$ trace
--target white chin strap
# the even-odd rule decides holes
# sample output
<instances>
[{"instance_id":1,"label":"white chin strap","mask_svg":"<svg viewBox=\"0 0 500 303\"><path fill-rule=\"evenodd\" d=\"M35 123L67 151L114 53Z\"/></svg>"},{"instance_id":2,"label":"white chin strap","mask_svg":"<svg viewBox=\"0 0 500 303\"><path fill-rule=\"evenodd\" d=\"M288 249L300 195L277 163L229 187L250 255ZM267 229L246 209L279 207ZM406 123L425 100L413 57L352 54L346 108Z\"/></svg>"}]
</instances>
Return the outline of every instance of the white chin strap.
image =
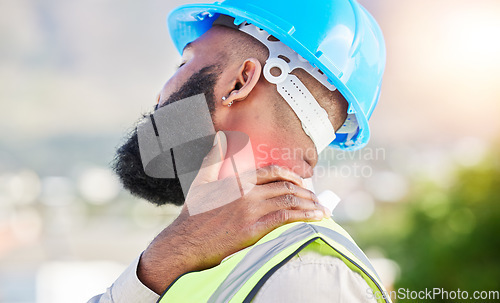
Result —
<instances>
[{"instance_id":1,"label":"white chin strap","mask_svg":"<svg viewBox=\"0 0 500 303\"><path fill-rule=\"evenodd\" d=\"M278 41L264 30L260 29L254 25L244 22L239 26L239 30L246 33L255 38L265 45L269 50L269 56L263 68L263 74L267 81L277 85L277 89L280 94L286 101L300 120L304 131L312 140L315 145L318 154L326 148L336 137L334 129L326 111L321 107L317 101L303 83L296 76L290 73L297 68L301 68L306 71L317 80L331 91L337 90L328 80L327 76L322 73L319 69L314 67L306 60L283 43Z\"/></svg>"}]
</instances>

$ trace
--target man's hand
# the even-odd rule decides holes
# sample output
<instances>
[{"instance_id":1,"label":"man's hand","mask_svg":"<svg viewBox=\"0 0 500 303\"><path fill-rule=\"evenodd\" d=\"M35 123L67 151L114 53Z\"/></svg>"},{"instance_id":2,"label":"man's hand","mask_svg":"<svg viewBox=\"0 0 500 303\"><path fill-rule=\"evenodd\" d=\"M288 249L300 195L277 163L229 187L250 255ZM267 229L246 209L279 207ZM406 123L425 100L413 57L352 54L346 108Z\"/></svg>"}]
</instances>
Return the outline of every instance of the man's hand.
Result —
<instances>
[{"instance_id":1,"label":"man's hand","mask_svg":"<svg viewBox=\"0 0 500 303\"><path fill-rule=\"evenodd\" d=\"M179 276L187 272L206 269L217 265L226 257L253 244L275 228L291 222L319 220L330 215L329 211L319 204L316 195L302 186L302 179L290 170L275 166L270 166L258 169L254 172L243 173L240 177L242 188L252 188L248 193L232 202L218 204L222 206L190 215L189 209L209 203L214 204L214 199L222 199L228 195L228 179L217 180L221 163L204 167L193 182L180 215L175 221L158 235L144 252L141 258L137 274L139 278L147 287L160 294ZM225 156L225 134L218 131L219 141L204 159L204 163L216 163L222 149Z\"/></svg>"}]
</instances>

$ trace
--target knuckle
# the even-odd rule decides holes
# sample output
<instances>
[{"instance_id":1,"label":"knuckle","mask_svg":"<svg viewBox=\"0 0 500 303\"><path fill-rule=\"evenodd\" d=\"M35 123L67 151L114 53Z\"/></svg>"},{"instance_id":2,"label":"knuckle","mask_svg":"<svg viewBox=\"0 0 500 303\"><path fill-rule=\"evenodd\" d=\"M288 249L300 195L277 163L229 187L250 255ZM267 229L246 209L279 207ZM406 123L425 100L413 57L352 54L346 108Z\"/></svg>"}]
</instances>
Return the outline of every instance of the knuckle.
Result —
<instances>
[{"instance_id":1,"label":"knuckle","mask_svg":"<svg viewBox=\"0 0 500 303\"><path fill-rule=\"evenodd\" d=\"M281 210L277 212L276 217L277 221L280 222L287 222L290 218L290 213L288 211L284 210Z\"/></svg>"},{"instance_id":2,"label":"knuckle","mask_svg":"<svg viewBox=\"0 0 500 303\"><path fill-rule=\"evenodd\" d=\"M248 236L250 239L254 239L259 237L260 231L259 227L256 223L248 228L246 232L247 232Z\"/></svg>"},{"instance_id":3,"label":"knuckle","mask_svg":"<svg viewBox=\"0 0 500 303\"><path fill-rule=\"evenodd\" d=\"M296 192L296 188L294 184L288 181L284 181L283 184L286 190L291 194L295 194Z\"/></svg>"},{"instance_id":4,"label":"knuckle","mask_svg":"<svg viewBox=\"0 0 500 303\"><path fill-rule=\"evenodd\" d=\"M259 178L267 178L275 174L275 170L274 165L270 165L270 166L263 167L259 169L257 173Z\"/></svg>"},{"instance_id":5,"label":"knuckle","mask_svg":"<svg viewBox=\"0 0 500 303\"><path fill-rule=\"evenodd\" d=\"M309 219L313 218L314 216L314 212L312 211L304 211L304 218Z\"/></svg>"},{"instance_id":6,"label":"knuckle","mask_svg":"<svg viewBox=\"0 0 500 303\"><path fill-rule=\"evenodd\" d=\"M242 219L243 221L248 219L249 220L251 221L256 219L262 216L263 211L261 206L260 203L248 203L246 209L247 212L246 217Z\"/></svg>"},{"instance_id":7,"label":"knuckle","mask_svg":"<svg viewBox=\"0 0 500 303\"><path fill-rule=\"evenodd\" d=\"M281 169L278 165L274 164L270 166L270 171L272 175L279 175Z\"/></svg>"},{"instance_id":8,"label":"knuckle","mask_svg":"<svg viewBox=\"0 0 500 303\"><path fill-rule=\"evenodd\" d=\"M266 169L264 168L260 168L256 170L256 173L258 177L263 177L265 174Z\"/></svg>"},{"instance_id":9,"label":"knuckle","mask_svg":"<svg viewBox=\"0 0 500 303\"><path fill-rule=\"evenodd\" d=\"M237 223L239 229L237 230L247 230L253 226L255 225L256 220L253 216L249 216L241 220Z\"/></svg>"},{"instance_id":10,"label":"knuckle","mask_svg":"<svg viewBox=\"0 0 500 303\"><path fill-rule=\"evenodd\" d=\"M287 208L288 207L294 208L299 206L299 202L296 196L288 194L283 196L284 204Z\"/></svg>"}]
</instances>

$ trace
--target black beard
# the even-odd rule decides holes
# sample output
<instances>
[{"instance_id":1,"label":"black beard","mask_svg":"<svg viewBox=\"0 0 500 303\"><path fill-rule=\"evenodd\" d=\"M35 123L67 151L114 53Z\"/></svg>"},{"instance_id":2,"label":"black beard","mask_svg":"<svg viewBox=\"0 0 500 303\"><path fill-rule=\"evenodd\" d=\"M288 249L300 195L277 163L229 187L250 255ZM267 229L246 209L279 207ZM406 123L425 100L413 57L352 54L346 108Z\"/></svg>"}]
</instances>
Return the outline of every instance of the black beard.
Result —
<instances>
[{"instance_id":1,"label":"black beard","mask_svg":"<svg viewBox=\"0 0 500 303\"><path fill-rule=\"evenodd\" d=\"M137 127L128 136L126 141L117 151L112 166L113 170L118 176L125 189L135 196L145 199L157 205L162 205L170 203L178 206L183 204L185 199L181 185L178 178L165 179L155 178L146 175L142 163L137 134ZM211 66L205 67L190 77L177 92L173 93L164 104L165 105L199 94L204 93L212 117L215 109L214 87L220 73L215 65Z\"/></svg>"}]
</instances>

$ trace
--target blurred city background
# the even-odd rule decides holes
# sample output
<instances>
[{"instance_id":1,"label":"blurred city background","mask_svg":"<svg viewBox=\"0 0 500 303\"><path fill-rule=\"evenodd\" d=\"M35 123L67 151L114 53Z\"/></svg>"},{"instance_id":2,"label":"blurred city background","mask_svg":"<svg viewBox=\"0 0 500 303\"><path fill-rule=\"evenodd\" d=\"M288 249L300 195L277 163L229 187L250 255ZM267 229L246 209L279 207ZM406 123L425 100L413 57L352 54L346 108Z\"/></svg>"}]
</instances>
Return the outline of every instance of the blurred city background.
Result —
<instances>
[{"instance_id":1,"label":"blurred city background","mask_svg":"<svg viewBox=\"0 0 500 303\"><path fill-rule=\"evenodd\" d=\"M154 207L127 194L108 168L116 148L141 114L150 110L161 87L173 72L179 60L168 35L165 18L169 10L188 1L124 1L0 0L0 209L0 303L84 302L110 285L121 272L178 213L177 207ZM437 287L447 290L500 290L500 156L500 2L496 0L424 0L420 1L362 0L365 6L380 23L386 38L388 59L381 100L371 120L373 138L365 151L348 154L329 152L323 155L314 181L318 192L330 188L343 199L333 215L353 236L373 260L389 289L402 287L417 291Z\"/></svg>"}]
</instances>

